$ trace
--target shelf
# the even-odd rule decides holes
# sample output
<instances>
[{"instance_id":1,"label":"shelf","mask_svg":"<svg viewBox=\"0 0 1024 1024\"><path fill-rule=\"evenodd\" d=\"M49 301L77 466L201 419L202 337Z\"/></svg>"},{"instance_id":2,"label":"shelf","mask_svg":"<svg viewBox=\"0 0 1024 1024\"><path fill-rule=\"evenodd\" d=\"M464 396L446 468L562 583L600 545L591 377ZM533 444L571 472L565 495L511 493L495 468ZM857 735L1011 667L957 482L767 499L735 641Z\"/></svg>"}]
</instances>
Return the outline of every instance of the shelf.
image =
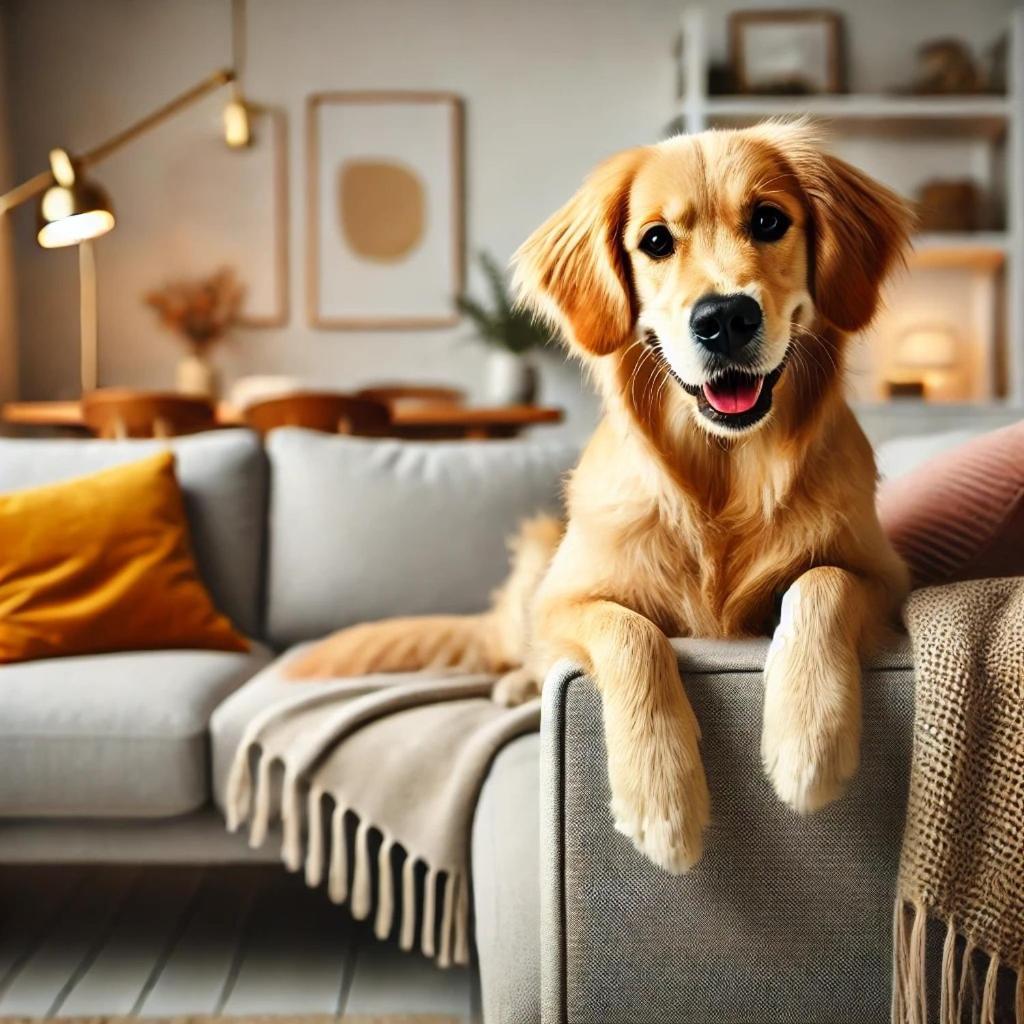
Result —
<instances>
[{"instance_id":1,"label":"shelf","mask_svg":"<svg viewBox=\"0 0 1024 1024\"><path fill-rule=\"evenodd\" d=\"M721 125L747 124L768 117L790 117L804 114L838 123L881 131L889 130L924 135L978 135L996 137L1003 135L1012 109L1006 97L994 95L962 96L917 96L850 94L822 96L732 96L708 97L702 106L710 124Z\"/></svg>"},{"instance_id":2,"label":"shelf","mask_svg":"<svg viewBox=\"0 0 1024 1024\"><path fill-rule=\"evenodd\" d=\"M962 233L921 233L914 238L914 249L910 261L914 267L933 268L964 268L991 271L999 269L1004 263L1011 248L1010 237L1002 232L966 232Z\"/></svg>"}]
</instances>

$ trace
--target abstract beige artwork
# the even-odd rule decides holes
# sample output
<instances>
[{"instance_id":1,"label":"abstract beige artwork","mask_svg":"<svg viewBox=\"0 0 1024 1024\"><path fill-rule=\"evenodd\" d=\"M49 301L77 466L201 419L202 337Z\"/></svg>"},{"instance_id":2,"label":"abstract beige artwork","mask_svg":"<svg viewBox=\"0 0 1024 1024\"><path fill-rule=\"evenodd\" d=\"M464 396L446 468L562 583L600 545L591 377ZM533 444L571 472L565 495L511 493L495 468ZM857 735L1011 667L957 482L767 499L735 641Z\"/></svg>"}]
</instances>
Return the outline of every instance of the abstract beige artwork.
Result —
<instances>
[{"instance_id":1,"label":"abstract beige artwork","mask_svg":"<svg viewBox=\"0 0 1024 1024\"><path fill-rule=\"evenodd\" d=\"M357 159L343 163L339 175L338 207L344 240L355 252L366 259L384 262L398 262L405 258L422 241L425 225L425 188L419 176L414 170L396 162Z\"/></svg>"},{"instance_id":2,"label":"abstract beige artwork","mask_svg":"<svg viewBox=\"0 0 1024 1024\"><path fill-rule=\"evenodd\" d=\"M394 92L322 93L310 99L308 111L309 153L308 274L310 322L315 326L340 329L427 328L457 323L454 299L461 289L462 230L461 104L450 94Z\"/></svg>"}]
</instances>

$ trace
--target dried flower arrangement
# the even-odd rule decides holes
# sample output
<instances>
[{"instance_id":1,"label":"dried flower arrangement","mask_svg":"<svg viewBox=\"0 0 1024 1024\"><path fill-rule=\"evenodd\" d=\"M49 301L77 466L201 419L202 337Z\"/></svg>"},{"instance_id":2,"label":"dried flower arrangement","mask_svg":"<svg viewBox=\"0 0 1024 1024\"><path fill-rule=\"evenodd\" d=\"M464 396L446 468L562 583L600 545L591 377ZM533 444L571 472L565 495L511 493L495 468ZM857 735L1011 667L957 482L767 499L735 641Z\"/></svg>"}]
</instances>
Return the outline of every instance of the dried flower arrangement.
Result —
<instances>
[{"instance_id":1,"label":"dried flower arrangement","mask_svg":"<svg viewBox=\"0 0 1024 1024\"><path fill-rule=\"evenodd\" d=\"M175 281L146 294L145 303L157 311L162 323L184 338L191 351L198 356L202 356L225 335L237 321L245 290L231 268L223 268L207 278Z\"/></svg>"}]
</instances>

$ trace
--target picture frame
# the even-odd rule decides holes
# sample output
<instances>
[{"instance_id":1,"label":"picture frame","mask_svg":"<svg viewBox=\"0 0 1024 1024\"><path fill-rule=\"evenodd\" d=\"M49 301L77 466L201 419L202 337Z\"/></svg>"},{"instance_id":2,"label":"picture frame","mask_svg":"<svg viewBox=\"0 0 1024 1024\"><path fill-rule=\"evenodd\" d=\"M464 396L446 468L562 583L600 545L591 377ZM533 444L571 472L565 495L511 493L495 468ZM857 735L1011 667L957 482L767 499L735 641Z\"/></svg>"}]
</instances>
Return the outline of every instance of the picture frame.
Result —
<instances>
[{"instance_id":1,"label":"picture frame","mask_svg":"<svg viewBox=\"0 0 1024 1024\"><path fill-rule=\"evenodd\" d=\"M464 277L463 152L463 109L460 97L447 91L335 91L312 94L307 100L307 308L309 322L314 328L342 330L432 329L454 326L460 319L455 300L462 290Z\"/></svg>"},{"instance_id":2,"label":"picture frame","mask_svg":"<svg viewBox=\"0 0 1024 1024\"><path fill-rule=\"evenodd\" d=\"M845 88L842 43L842 16L830 9L799 9L738 11L731 14L729 20L729 49L731 69L737 92L770 95L816 95L842 93Z\"/></svg>"},{"instance_id":3,"label":"picture frame","mask_svg":"<svg viewBox=\"0 0 1024 1024\"><path fill-rule=\"evenodd\" d=\"M289 241L290 228L289 221L288 126L286 112L281 108L253 104L250 114L257 145L262 132L269 131L272 139L274 244L272 248L274 265L275 298L273 312L255 313L243 306L239 322L242 326L271 328L285 326L289 323L291 304L290 292Z\"/></svg>"},{"instance_id":4,"label":"picture frame","mask_svg":"<svg viewBox=\"0 0 1024 1024\"><path fill-rule=\"evenodd\" d=\"M190 229L187 235L175 235L166 241L167 273L184 275L231 266L246 290L238 322L243 327L272 328L287 326L290 316L288 121L284 108L252 104L249 109L252 137L251 145L236 150L226 146L220 136L212 140L208 121L199 121L173 139L174 148L166 154L164 185L167 201L188 210ZM253 210L265 212L266 216L253 216Z\"/></svg>"}]
</instances>

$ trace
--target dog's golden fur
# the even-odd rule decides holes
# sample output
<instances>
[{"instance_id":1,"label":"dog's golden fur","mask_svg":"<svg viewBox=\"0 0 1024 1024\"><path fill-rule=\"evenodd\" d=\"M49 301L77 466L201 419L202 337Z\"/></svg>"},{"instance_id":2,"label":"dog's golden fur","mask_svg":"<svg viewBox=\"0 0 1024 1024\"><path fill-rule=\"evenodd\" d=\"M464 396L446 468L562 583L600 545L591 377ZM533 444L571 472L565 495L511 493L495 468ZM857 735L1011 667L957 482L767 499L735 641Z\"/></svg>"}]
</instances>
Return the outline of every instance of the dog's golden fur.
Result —
<instances>
[{"instance_id":1,"label":"dog's golden fur","mask_svg":"<svg viewBox=\"0 0 1024 1024\"><path fill-rule=\"evenodd\" d=\"M906 247L911 218L901 200L859 172L820 150L805 126L766 125L742 131L713 132L628 151L602 164L572 200L529 239L516 257L522 299L559 325L600 386L607 413L568 483L568 525L534 521L525 531L513 573L489 612L474 617L401 620L358 627L330 638L293 666L294 675L332 675L443 664L508 673L497 688L502 700L523 699L557 657L570 656L592 675L602 694L615 825L655 862L670 871L684 871L698 860L710 809L695 722L668 636L735 637L769 632L782 599L781 616L765 669L763 763L780 799L802 813L834 800L857 767L860 729L860 661L890 622L907 589L907 573L880 530L874 507L876 472L871 449L841 395L845 334L866 326L877 309L881 284ZM688 330L691 308L702 295L746 291L763 309L762 373L780 367L770 413L749 429L733 430L702 416L691 384L700 384L700 354ZM758 244L746 232L752 204L768 200L793 222L789 232L773 244ZM655 222L671 230L675 248L668 259L649 259L638 247L644 231Z\"/></svg>"}]
</instances>

